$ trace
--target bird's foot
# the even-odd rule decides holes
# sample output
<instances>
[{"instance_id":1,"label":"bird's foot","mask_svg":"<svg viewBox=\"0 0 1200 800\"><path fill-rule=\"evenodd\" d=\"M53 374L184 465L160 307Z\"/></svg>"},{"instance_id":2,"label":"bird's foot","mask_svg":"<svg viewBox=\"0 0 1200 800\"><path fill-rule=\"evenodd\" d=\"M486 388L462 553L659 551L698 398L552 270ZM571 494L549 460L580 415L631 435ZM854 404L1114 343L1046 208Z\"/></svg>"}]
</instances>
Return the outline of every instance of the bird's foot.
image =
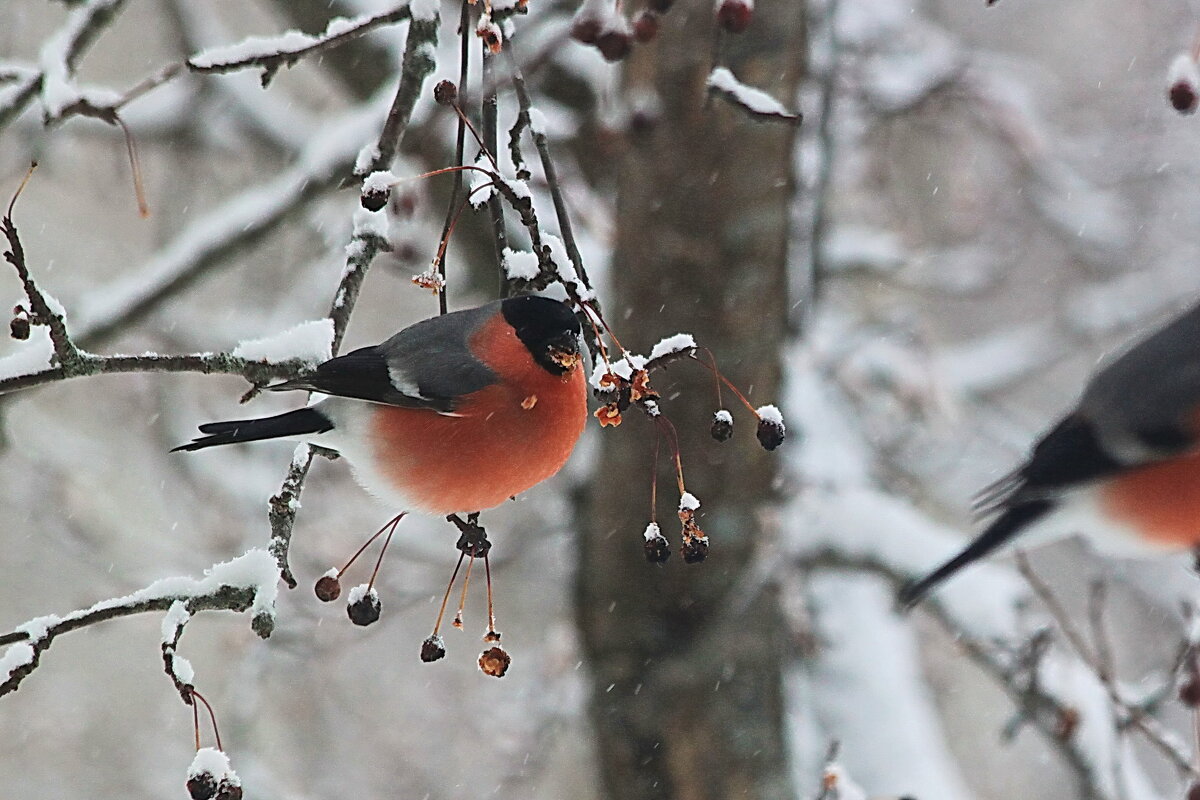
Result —
<instances>
[{"instance_id":1,"label":"bird's foot","mask_svg":"<svg viewBox=\"0 0 1200 800\"><path fill-rule=\"evenodd\" d=\"M465 555L474 558L486 556L492 546L487 537L486 531L478 522L479 513L475 512L468 515L465 521L455 514L448 515L447 520L453 524L460 531L460 536L456 544L456 548Z\"/></svg>"}]
</instances>

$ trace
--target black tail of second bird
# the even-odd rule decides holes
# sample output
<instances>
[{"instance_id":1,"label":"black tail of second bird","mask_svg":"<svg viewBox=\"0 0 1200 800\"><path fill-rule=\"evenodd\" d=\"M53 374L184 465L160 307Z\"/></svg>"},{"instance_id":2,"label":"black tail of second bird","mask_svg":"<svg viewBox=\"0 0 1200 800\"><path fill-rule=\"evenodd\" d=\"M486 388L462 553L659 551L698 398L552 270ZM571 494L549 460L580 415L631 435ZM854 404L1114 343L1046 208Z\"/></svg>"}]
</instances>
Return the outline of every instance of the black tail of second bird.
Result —
<instances>
[{"instance_id":1,"label":"black tail of second bird","mask_svg":"<svg viewBox=\"0 0 1200 800\"><path fill-rule=\"evenodd\" d=\"M935 587L965 566L989 554L1012 539L1024 528L1049 512L1054 506L1054 502L1047 499L1036 499L1019 503L1007 509L997 518L973 541L960 553L922 579L909 583L900 590L898 601L903 608L910 609L918 603Z\"/></svg>"},{"instance_id":2,"label":"black tail of second bird","mask_svg":"<svg viewBox=\"0 0 1200 800\"><path fill-rule=\"evenodd\" d=\"M190 443L173 448L171 452L184 451L194 451L214 446L325 432L333 429L333 424L326 416L313 408L308 407L265 418L208 423L198 427L206 436L198 437Z\"/></svg>"}]
</instances>

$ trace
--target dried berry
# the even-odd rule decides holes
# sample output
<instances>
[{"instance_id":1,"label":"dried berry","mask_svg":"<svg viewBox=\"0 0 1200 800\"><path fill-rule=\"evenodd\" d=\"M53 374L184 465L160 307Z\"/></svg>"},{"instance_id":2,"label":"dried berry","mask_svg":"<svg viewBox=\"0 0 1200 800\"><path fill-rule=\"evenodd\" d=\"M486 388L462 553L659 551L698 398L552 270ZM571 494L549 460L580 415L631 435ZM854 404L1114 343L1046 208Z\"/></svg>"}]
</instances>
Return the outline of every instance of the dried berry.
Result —
<instances>
[{"instance_id":1,"label":"dried berry","mask_svg":"<svg viewBox=\"0 0 1200 800\"><path fill-rule=\"evenodd\" d=\"M13 339L18 340L28 340L30 333L30 322L27 316L15 316L10 323L10 334Z\"/></svg>"},{"instance_id":2,"label":"dried berry","mask_svg":"<svg viewBox=\"0 0 1200 800\"><path fill-rule=\"evenodd\" d=\"M1180 80L1171 85L1168 91L1169 102L1175 110L1183 114L1194 114L1200 104L1200 97L1197 93L1197 87L1189 82Z\"/></svg>"},{"instance_id":3,"label":"dried berry","mask_svg":"<svg viewBox=\"0 0 1200 800\"><path fill-rule=\"evenodd\" d=\"M440 105L451 105L457 100L458 92L456 84L449 80L442 80L435 85L434 90L434 97L436 102Z\"/></svg>"},{"instance_id":4,"label":"dried berry","mask_svg":"<svg viewBox=\"0 0 1200 800\"><path fill-rule=\"evenodd\" d=\"M733 434L733 425L734 421L730 412L725 409L720 409L715 412L710 430L711 435L717 442L724 442L729 440Z\"/></svg>"},{"instance_id":5,"label":"dried berry","mask_svg":"<svg viewBox=\"0 0 1200 800\"><path fill-rule=\"evenodd\" d=\"M500 646L494 646L483 652L479 658L479 667L487 675L499 678L504 676L511 663L511 657Z\"/></svg>"},{"instance_id":6,"label":"dried berry","mask_svg":"<svg viewBox=\"0 0 1200 800\"><path fill-rule=\"evenodd\" d=\"M598 408L594 413L594 415L600 423L601 427L618 426L622 423L621 411L617 402L612 402Z\"/></svg>"},{"instance_id":7,"label":"dried berry","mask_svg":"<svg viewBox=\"0 0 1200 800\"><path fill-rule=\"evenodd\" d=\"M340 582L335 574L326 574L319 579L316 583L314 589L317 598L323 602L330 602L337 599L340 596L341 588Z\"/></svg>"},{"instance_id":8,"label":"dried berry","mask_svg":"<svg viewBox=\"0 0 1200 800\"><path fill-rule=\"evenodd\" d=\"M633 38L626 32L622 30L614 30L610 29L602 32L595 41L595 45L605 59L610 62L622 61L630 52L633 44Z\"/></svg>"},{"instance_id":9,"label":"dried berry","mask_svg":"<svg viewBox=\"0 0 1200 800\"><path fill-rule=\"evenodd\" d=\"M685 537L681 546L681 554L686 564L697 563L704 561L707 557L709 546L709 541L707 536L695 536Z\"/></svg>"},{"instance_id":10,"label":"dried berry","mask_svg":"<svg viewBox=\"0 0 1200 800\"><path fill-rule=\"evenodd\" d=\"M653 40L657 35L659 27L659 19L657 14L653 11L646 10L642 12L636 19L633 25L634 38L641 43L645 43Z\"/></svg>"},{"instance_id":11,"label":"dried berry","mask_svg":"<svg viewBox=\"0 0 1200 800\"><path fill-rule=\"evenodd\" d=\"M380 618L381 606L377 593L374 589L363 586L357 586L350 593L348 598L347 611L349 617L354 624L361 626L366 626L375 622Z\"/></svg>"},{"instance_id":12,"label":"dried berry","mask_svg":"<svg viewBox=\"0 0 1200 800\"><path fill-rule=\"evenodd\" d=\"M786 429L781 412L773 405L764 405L755 410L759 418L756 434L758 440L763 447L768 450L774 450L782 444L786 435Z\"/></svg>"},{"instance_id":13,"label":"dried berry","mask_svg":"<svg viewBox=\"0 0 1200 800\"><path fill-rule=\"evenodd\" d=\"M645 530L643 546L645 556L649 562L661 564L667 561L671 553L669 543L663 535L657 523L651 521Z\"/></svg>"},{"instance_id":14,"label":"dried berry","mask_svg":"<svg viewBox=\"0 0 1200 800\"><path fill-rule=\"evenodd\" d=\"M231 783L226 780L222 780L218 785L216 794L214 800L242 800L243 794L241 785Z\"/></svg>"},{"instance_id":15,"label":"dried berry","mask_svg":"<svg viewBox=\"0 0 1200 800\"><path fill-rule=\"evenodd\" d=\"M1178 54L1171 64L1168 73L1168 99L1173 108L1181 114L1194 114L1200 104L1200 68L1189 52Z\"/></svg>"},{"instance_id":16,"label":"dried berry","mask_svg":"<svg viewBox=\"0 0 1200 800\"><path fill-rule=\"evenodd\" d=\"M1187 706L1194 708L1200 706L1200 675L1190 677L1179 689L1178 696L1180 701Z\"/></svg>"},{"instance_id":17,"label":"dried berry","mask_svg":"<svg viewBox=\"0 0 1200 800\"><path fill-rule=\"evenodd\" d=\"M717 9L717 21L720 26L731 33L741 33L748 27L753 15L753 4L744 0L722 0Z\"/></svg>"},{"instance_id":18,"label":"dried berry","mask_svg":"<svg viewBox=\"0 0 1200 800\"><path fill-rule=\"evenodd\" d=\"M599 37L601 32L601 25L600 20L594 17L582 17L574 20L571 29L571 37L584 44L595 44Z\"/></svg>"},{"instance_id":19,"label":"dried berry","mask_svg":"<svg viewBox=\"0 0 1200 800\"><path fill-rule=\"evenodd\" d=\"M430 663L444 657L446 653L443 640L441 636L436 634L428 637L422 643L420 653L420 657L423 662Z\"/></svg>"},{"instance_id":20,"label":"dried berry","mask_svg":"<svg viewBox=\"0 0 1200 800\"><path fill-rule=\"evenodd\" d=\"M390 192L386 189L370 189L361 193L360 200L361 206L369 211L376 212L380 210L387 204Z\"/></svg>"},{"instance_id":21,"label":"dried berry","mask_svg":"<svg viewBox=\"0 0 1200 800\"><path fill-rule=\"evenodd\" d=\"M1196 782L1191 785L1188 790L1186 796L1186 800L1200 800L1200 782Z\"/></svg>"},{"instance_id":22,"label":"dried berry","mask_svg":"<svg viewBox=\"0 0 1200 800\"><path fill-rule=\"evenodd\" d=\"M186 783L186 787L190 797L194 800L215 800L217 792L217 781L211 773L207 772L201 772L189 778Z\"/></svg>"}]
</instances>

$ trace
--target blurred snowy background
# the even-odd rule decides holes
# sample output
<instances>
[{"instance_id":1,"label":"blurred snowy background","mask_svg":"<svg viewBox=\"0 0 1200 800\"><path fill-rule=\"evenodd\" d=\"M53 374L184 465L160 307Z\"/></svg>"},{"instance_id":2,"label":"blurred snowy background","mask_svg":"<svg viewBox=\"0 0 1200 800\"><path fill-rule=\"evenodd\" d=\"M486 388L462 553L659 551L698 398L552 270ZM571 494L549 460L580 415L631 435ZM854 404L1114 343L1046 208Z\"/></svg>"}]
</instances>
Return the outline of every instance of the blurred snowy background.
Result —
<instances>
[{"instance_id":1,"label":"blurred snowy background","mask_svg":"<svg viewBox=\"0 0 1200 800\"><path fill-rule=\"evenodd\" d=\"M1110 581L1105 611L1121 692L1133 702L1166 687L1148 736L1109 704L1103 687L1055 632L1045 654L1029 655L1050 620L1005 558L962 574L931 607L903 617L892 610L894 583L949 554L970 531L969 496L1019 459L1032 438L1066 409L1101 355L1194 300L1199 284L1198 125L1166 104L1165 69L1198 28L1191 6L1094 0L1054 4L810 0L767 49L775 62L739 62L739 76L806 115L787 151L786 178L763 184L785 197L787 293L764 294L762 317L695 314L687 328L706 344L732 328L781 356L779 400L792 432L765 499L745 514L760 525L733 582L744 595L770 585L767 656L778 684L731 701L770 721L743 741L771 739L776 757L739 787L738 797L818 797L827 748L870 798L1181 798L1192 717L1174 698L1172 660L1186 629L1180 604L1197 589L1186 558L1134 564L1099 559L1071 541L1032 553L1031 563L1085 629L1091 581ZM564 474L491 514L500 621L515 666L501 682L477 672L475 633L448 632L449 657L431 667L416 660L453 559L452 532L442 521L406 518L383 570L381 622L361 630L307 588L387 517L338 462L317 461L305 491L291 555L301 588L281 595L277 633L260 642L241 616L202 614L182 640L249 798L734 797L728 784L696 795L656 780L626 786L605 725L655 701L608 680L589 605L605 570L581 556L581 496L619 479L639 520L649 455L638 430L590 431ZM22 92L74 12L103 4L7 0L0 6L0 198L14 191L32 158L41 163L14 212L35 277L65 305L72 329L93 352L222 350L324 315L343 266L357 192L338 188L359 150L376 135L394 90L405 25L385 27L346 47L281 71L264 92L255 69L227 76L182 75L129 104L121 114L138 143L152 215L138 218L120 129L80 116L43 126L43 96ZM144 374L75 379L0 399L4 574L0 584L0 629L126 593L166 575L193 574L267 541L265 503L286 471L292 446L278 443L178 457L167 454L201 422L235 415L245 381L227 376ZM158 615L143 615L63 636L16 693L0 701L0 779L5 797L179 797L192 750L192 716L161 671ZM710 26L711 2L681 0L661 19L661 37L615 65L565 35L576 6L534 1L516 29L584 253L616 330L640 324L633 347L675 332L674 322L626 314L622 275L668 284L684 309L712 290L678 275L659 278L627 253L637 184L628 178L645 125L670 125L677 106L705 109L698 85L655 96L644 87L668 74L669 48L692 47L705 74L710 41L672 38L673 28ZM203 48L392 6L375 0L127 0L78 64L78 83L121 89ZM408 279L432 258L445 209L444 184L406 183L392 202L392 251L377 258L346 338L349 347L375 342L437 309ZM418 103L396 174L439 168L452 159L453 119L435 109L429 87L457 74L456 5L445 5L437 69ZM495 295L485 223L470 221L450 246L451 305L462 307ZM638 459L619 477L597 466L610 437L631 439ZM637 548L640 526L586 533L607 548ZM23 300L19 282L0 271L0 307ZM646 565L638 580L682 580L678 557L662 573ZM691 765L721 770L726 752L700 748ZM698 204L742 203L715 181ZM288 409L292 397L255 399L255 415ZM759 0L754 28L793 0ZM752 472L773 457L749 446L737 453ZM716 537L709 571L731 570ZM468 632L483 618L481 595L468 608ZM515 103L501 93L502 142ZM685 394L682 399L709 415L711 399ZM665 737L649 749L685 753ZM736 122L757 133L773 123Z\"/></svg>"}]
</instances>

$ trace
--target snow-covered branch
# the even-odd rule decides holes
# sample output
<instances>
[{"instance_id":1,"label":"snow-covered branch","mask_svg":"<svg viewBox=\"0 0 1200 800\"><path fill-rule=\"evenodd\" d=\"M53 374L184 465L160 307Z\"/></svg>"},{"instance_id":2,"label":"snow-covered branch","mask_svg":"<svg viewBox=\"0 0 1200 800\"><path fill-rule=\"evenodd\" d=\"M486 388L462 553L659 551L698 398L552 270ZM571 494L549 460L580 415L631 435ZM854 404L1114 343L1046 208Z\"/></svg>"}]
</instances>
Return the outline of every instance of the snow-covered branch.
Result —
<instances>
[{"instance_id":1,"label":"snow-covered branch","mask_svg":"<svg viewBox=\"0 0 1200 800\"><path fill-rule=\"evenodd\" d=\"M777 100L762 90L741 83L727 67L717 67L709 74L706 85L710 93L717 95L731 104L756 118L775 120L798 124L803 120L798 112L789 111Z\"/></svg>"},{"instance_id":2,"label":"snow-covered branch","mask_svg":"<svg viewBox=\"0 0 1200 800\"><path fill-rule=\"evenodd\" d=\"M252 611L251 626L259 636L269 637L274 627L278 576L275 559L263 549L252 549L237 558L211 567L203 578L176 577L161 579L129 595L101 601L89 607L61 616L52 615L35 618L19 626L11 633L0 636L0 646L8 646L0 659L0 696L16 691L22 680L37 668L41 656L59 635L112 619L148 612L165 612L181 602L189 614L212 610Z\"/></svg>"},{"instance_id":3,"label":"snow-covered branch","mask_svg":"<svg viewBox=\"0 0 1200 800\"><path fill-rule=\"evenodd\" d=\"M409 6L407 2L391 10L373 15L364 15L353 19L333 18L321 34L311 35L294 30L272 37L251 36L236 44L212 48L187 58L186 65L190 71L200 73L226 73L250 67L260 67L264 70L260 80L265 89L281 67L291 66L303 57L322 52L357 38L378 27L399 22L409 17Z\"/></svg>"}]
</instances>

